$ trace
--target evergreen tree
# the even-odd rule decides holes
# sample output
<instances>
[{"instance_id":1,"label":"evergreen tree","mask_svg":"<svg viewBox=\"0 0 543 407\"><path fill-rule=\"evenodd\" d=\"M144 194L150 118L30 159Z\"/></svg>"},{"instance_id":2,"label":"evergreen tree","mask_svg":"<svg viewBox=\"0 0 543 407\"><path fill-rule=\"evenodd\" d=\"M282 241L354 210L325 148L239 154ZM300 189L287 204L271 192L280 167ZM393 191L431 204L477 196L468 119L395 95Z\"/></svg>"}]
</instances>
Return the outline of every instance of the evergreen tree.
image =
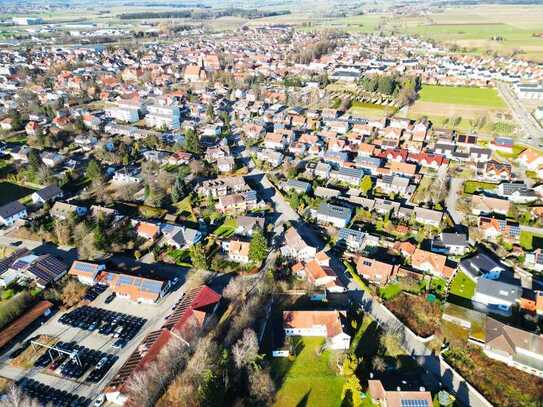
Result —
<instances>
[{"instance_id":1,"label":"evergreen tree","mask_svg":"<svg viewBox=\"0 0 543 407\"><path fill-rule=\"evenodd\" d=\"M202 271L207 269L207 259L203 248L201 244L195 244L190 247L189 252L191 260L193 267L197 270Z\"/></svg>"},{"instance_id":2,"label":"evergreen tree","mask_svg":"<svg viewBox=\"0 0 543 407\"><path fill-rule=\"evenodd\" d=\"M104 177L101 166L96 160L92 159L87 166L86 171L86 176L93 182L98 182L103 181Z\"/></svg>"},{"instance_id":3,"label":"evergreen tree","mask_svg":"<svg viewBox=\"0 0 543 407\"><path fill-rule=\"evenodd\" d=\"M262 261L267 257L268 253L268 246L267 241L264 235L262 230L259 228L254 231L250 244L249 251L249 257L251 261L258 263Z\"/></svg>"},{"instance_id":4,"label":"evergreen tree","mask_svg":"<svg viewBox=\"0 0 543 407\"><path fill-rule=\"evenodd\" d=\"M188 151L196 155L200 155L202 151L198 137L195 132L191 129L187 129L185 133L185 143L187 151Z\"/></svg>"}]
</instances>

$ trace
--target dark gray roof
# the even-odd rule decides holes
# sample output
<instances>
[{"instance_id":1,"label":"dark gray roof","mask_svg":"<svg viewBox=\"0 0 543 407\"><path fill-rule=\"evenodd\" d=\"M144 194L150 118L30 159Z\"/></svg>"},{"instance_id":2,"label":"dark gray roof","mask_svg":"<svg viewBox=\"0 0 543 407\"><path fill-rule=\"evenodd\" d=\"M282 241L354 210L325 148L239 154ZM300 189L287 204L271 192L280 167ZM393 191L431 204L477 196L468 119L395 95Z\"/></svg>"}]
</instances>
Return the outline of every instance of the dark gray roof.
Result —
<instances>
[{"instance_id":1,"label":"dark gray roof","mask_svg":"<svg viewBox=\"0 0 543 407\"><path fill-rule=\"evenodd\" d=\"M307 182L302 181L295 179L289 179L287 182L287 188L292 188L301 190L305 191L309 191L311 189L311 185Z\"/></svg>"},{"instance_id":2,"label":"dark gray roof","mask_svg":"<svg viewBox=\"0 0 543 407\"><path fill-rule=\"evenodd\" d=\"M483 278L479 278L477 282L476 292L490 296L494 298L504 300L513 303L521 297L522 291L522 287L500 281L487 279Z\"/></svg>"},{"instance_id":3,"label":"dark gray roof","mask_svg":"<svg viewBox=\"0 0 543 407\"><path fill-rule=\"evenodd\" d=\"M469 244L466 234L460 233L442 233L440 241L445 245L462 246L467 247Z\"/></svg>"},{"instance_id":4,"label":"dark gray roof","mask_svg":"<svg viewBox=\"0 0 543 407\"><path fill-rule=\"evenodd\" d=\"M54 184L47 186L39 191L36 192L42 200L47 201L48 201L62 194L62 191L57 185Z\"/></svg>"},{"instance_id":5,"label":"dark gray roof","mask_svg":"<svg viewBox=\"0 0 543 407\"><path fill-rule=\"evenodd\" d=\"M351 218L351 209L338 206L325 203L321 203L318 212L324 216L333 217L349 221L348 220Z\"/></svg>"},{"instance_id":6,"label":"dark gray roof","mask_svg":"<svg viewBox=\"0 0 543 407\"><path fill-rule=\"evenodd\" d=\"M0 207L0 217L6 219L25 210L27 208L18 201L14 201Z\"/></svg>"},{"instance_id":7,"label":"dark gray roof","mask_svg":"<svg viewBox=\"0 0 543 407\"><path fill-rule=\"evenodd\" d=\"M471 257L462 259L460 262L460 267L467 273L476 278L480 276L488 273L492 271L497 271L498 269L505 270L501 263L493 258L489 255L482 252L480 252L475 255Z\"/></svg>"}]
</instances>

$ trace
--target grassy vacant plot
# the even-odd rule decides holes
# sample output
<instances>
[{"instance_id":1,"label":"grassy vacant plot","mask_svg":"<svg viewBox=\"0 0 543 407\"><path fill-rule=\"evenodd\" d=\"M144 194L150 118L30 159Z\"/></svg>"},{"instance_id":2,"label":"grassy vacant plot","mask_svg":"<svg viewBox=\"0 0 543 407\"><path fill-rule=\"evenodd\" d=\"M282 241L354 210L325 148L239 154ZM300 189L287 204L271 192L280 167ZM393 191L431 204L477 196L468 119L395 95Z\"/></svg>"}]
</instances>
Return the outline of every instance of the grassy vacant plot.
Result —
<instances>
[{"instance_id":1,"label":"grassy vacant plot","mask_svg":"<svg viewBox=\"0 0 543 407\"><path fill-rule=\"evenodd\" d=\"M472 194L479 191L484 190L492 190L496 188L497 184L490 183L486 182L482 182L470 180L464 183L464 193L468 194Z\"/></svg>"},{"instance_id":2,"label":"grassy vacant plot","mask_svg":"<svg viewBox=\"0 0 543 407\"><path fill-rule=\"evenodd\" d=\"M419 94L421 102L425 102L451 104L464 105L481 106L499 108L505 107L505 103L498 94L497 90L493 88L461 87L430 85L424 85Z\"/></svg>"},{"instance_id":3,"label":"grassy vacant plot","mask_svg":"<svg viewBox=\"0 0 543 407\"><path fill-rule=\"evenodd\" d=\"M392 312L415 333L422 337L427 337L433 334L439 328L441 317L441 310L438 302L431 303L423 296L410 295L403 292L386 302L386 307Z\"/></svg>"},{"instance_id":4,"label":"grassy vacant plot","mask_svg":"<svg viewBox=\"0 0 543 407\"><path fill-rule=\"evenodd\" d=\"M35 191L32 189L8 182L0 182L0 206L5 204L25 197L33 193Z\"/></svg>"},{"instance_id":5,"label":"grassy vacant plot","mask_svg":"<svg viewBox=\"0 0 543 407\"><path fill-rule=\"evenodd\" d=\"M504 102L494 88L461 87L428 85L424 85L419 95L419 99L409 108L408 117L414 119L418 119L426 116L435 126L453 129L464 132L474 129L482 133L493 133L504 135L509 135L516 129L512 122L504 121L501 114L507 110Z\"/></svg>"},{"instance_id":6,"label":"grassy vacant plot","mask_svg":"<svg viewBox=\"0 0 543 407\"><path fill-rule=\"evenodd\" d=\"M468 299L472 300L471 299L475 293L476 283L472 280L464 273L459 271L455 276L450 285L449 292L454 295Z\"/></svg>"},{"instance_id":7,"label":"grassy vacant plot","mask_svg":"<svg viewBox=\"0 0 543 407\"><path fill-rule=\"evenodd\" d=\"M336 363L334 353L325 350L320 356L318 352L323 342L323 338L311 337L306 337L300 339L301 349L293 362L288 358L275 358L272 363L272 374L275 380L281 384L276 399L275 406L286 407L306 406L323 407L340 406L344 378L336 373L333 367Z\"/></svg>"},{"instance_id":8,"label":"grassy vacant plot","mask_svg":"<svg viewBox=\"0 0 543 407\"><path fill-rule=\"evenodd\" d=\"M392 107L375 104L365 102L353 101L349 113L360 116L370 118L374 118L378 119L382 118L386 115L393 112L393 108Z\"/></svg>"}]
</instances>

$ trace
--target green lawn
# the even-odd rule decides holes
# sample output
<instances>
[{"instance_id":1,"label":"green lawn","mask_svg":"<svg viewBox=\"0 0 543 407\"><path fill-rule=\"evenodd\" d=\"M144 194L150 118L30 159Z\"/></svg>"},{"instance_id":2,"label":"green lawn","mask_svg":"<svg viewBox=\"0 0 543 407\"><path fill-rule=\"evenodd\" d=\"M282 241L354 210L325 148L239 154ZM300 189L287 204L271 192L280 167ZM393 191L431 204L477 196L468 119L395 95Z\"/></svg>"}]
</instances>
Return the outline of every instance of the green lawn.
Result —
<instances>
[{"instance_id":1,"label":"green lawn","mask_svg":"<svg viewBox=\"0 0 543 407\"><path fill-rule=\"evenodd\" d=\"M471 300L471 299L475 293L476 283L471 280L464 272L458 271L451 283L449 288L449 292L457 296L465 298Z\"/></svg>"},{"instance_id":2,"label":"green lawn","mask_svg":"<svg viewBox=\"0 0 543 407\"><path fill-rule=\"evenodd\" d=\"M275 358L272 362L272 375L276 381L282 382L277 393L275 407L295 407L299 406L326 407L340 406L344 378L338 375L330 366L335 366L335 353L326 350L320 356L316 353L324 342L324 338L310 337L305 337L300 339L303 347L293 362L288 358Z\"/></svg>"},{"instance_id":3,"label":"green lawn","mask_svg":"<svg viewBox=\"0 0 543 407\"><path fill-rule=\"evenodd\" d=\"M399 294L402 290L400 284L395 283L389 284L388 284L379 290L379 296L385 300L389 300L393 298Z\"/></svg>"},{"instance_id":4,"label":"green lawn","mask_svg":"<svg viewBox=\"0 0 543 407\"><path fill-rule=\"evenodd\" d=\"M497 108L506 108L505 103L498 94L497 90L492 88L459 87L432 85L424 85L419 94L421 101L426 102L441 103L465 105L482 106Z\"/></svg>"},{"instance_id":5,"label":"green lawn","mask_svg":"<svg viewBox=\"0 0 543 407\"><path fill-rule=\"evenodd\" d=\"M468 194L472 194L480 190L487 189L494 190L497 186L497 184L492 183L469 180L464 183L464 193Z\"/></svg>"},{"instance_id":6,"label":"green lawn","mask_svg":"<svg viewBox=\"0 0 543 407\"><path fill-rule=\"evenodd\" d=\"M33 189L18 185L13 183L7 182L0 182L0 205L3 205L13 201L21 199L35 192Z\"/></svg>"},{"instance_id":7,"label":"green lawn","mask_svg":"<svg viewBox=\"0 0 543 407\"><path fill-rule=\"evenodd\" d=\"M543 236L535 234L534 233L523 230L520 234L519 239L520 246L526 250L534 250L534 248L538 248L542 247ZM534 244L534 239L536 240L536 244Z\"/></svg>"},{"instance_id":8,"label":"green lawn","mask_svg":"<svg viewBox=\"0 0 543 407\"><path fill-rule=\"evenodd\" d=\"M228 219L220 226L215 230L214 234L219 237L224 238L228 238L232 236L235 232L237 225L236 221L233 219Z\"/></svg>"}]
</instances>

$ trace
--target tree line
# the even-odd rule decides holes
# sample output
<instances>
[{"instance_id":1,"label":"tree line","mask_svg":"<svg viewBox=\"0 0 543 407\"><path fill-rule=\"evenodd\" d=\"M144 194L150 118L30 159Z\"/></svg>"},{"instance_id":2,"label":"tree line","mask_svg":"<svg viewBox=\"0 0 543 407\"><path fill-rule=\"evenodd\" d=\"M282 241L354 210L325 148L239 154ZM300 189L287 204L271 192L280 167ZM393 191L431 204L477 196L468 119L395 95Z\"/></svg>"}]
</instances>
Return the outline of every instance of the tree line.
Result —
<instances>
[{"instance_id":1,"label":"tree line","mask_svg":"<svg viewBox=\"0 0 543 407\"><path fill-rule=\"evenodd\" d=\"M265 11L254 9L246 9L231 8L220 11L202 10L188 10L166 11L152 11L142 12L124 13L119 15L119 18L123 20L140 19L152 19L175 18L208 19L231 16L252 19L277 16L290 14L290 10Z\"/></svg>"}]
</instances>

